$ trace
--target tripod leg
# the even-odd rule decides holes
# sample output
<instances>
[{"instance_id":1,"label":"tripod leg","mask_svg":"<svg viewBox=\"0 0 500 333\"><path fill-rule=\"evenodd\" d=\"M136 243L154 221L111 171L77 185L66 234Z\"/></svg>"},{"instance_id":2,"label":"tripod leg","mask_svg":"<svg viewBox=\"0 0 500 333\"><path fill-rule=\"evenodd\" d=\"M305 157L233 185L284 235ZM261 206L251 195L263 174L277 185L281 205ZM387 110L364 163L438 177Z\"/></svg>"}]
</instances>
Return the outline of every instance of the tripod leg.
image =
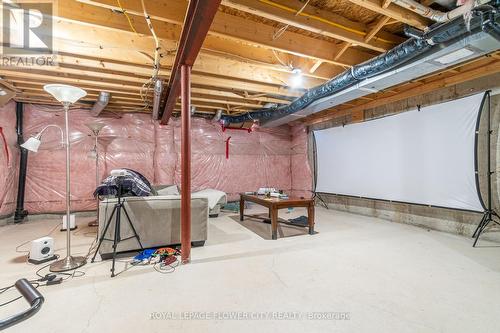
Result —
<instances>
[{"instance_id":1,"label":"tripod leg","mask_svg":"<svg viewBox=\"0 0 500 333\"><path fill-rule=\"evenodd\" d=\"M111 214L107 222L104 230L102 234L99 238L99 240L98 245L92 258L91 263L93 263L103 241L105 237L107 231L111 223L113 217L116 211L116 205L113 209Z\"/></svg>"},{"instance_id":2,"label":"tripod leg","mask_svg":"<svg viewBox=\"0 0 500 333\"><path fill-rule=\"evenodd\" d=\"M119 240L120 236L120 232L121 212L121 208L122 208L120 204L118 204L114 207L116 207L116 216L115 233L113 243L113 256L111 272L111 277L114 277L116 254L117 244Z\"/></svg>"},{"instance_id":3,"label":"tripod leg","mask_svg":"<svg viewBox=\"0 0 500 333\"><path fill-rule=\"evenodd\" d=\"M488 225L491 220L492 222L492 220L489 214L487 215L485 215L485 219L483 224L481 228L478 230L475 241L474 242L473 247L475 247L478 241L480 236L486 228Z\"/></svg>"},{"instance_id":4,"label":"tripod leg","mask_svg":"<svg viewBox=\"0 0 500 333\"><path fill-rule=\"evenodd\" d=\"M125 213L126 217L133 232L135 237L137 240L141 248L141 250L145 250L144 249L140 240L140 238L136 231L136 230L130 218L125 206L122 207L122 208Z\"/></svg>"},{"instance_id":5,"label":"tripod leg","mask_svg":"<svg viewBox=\"0 0 500 333\"><path fill-rule=\"evenodd\" d=\"M480 222L474 232L472 236L472 238L475 238L477 234L477 233L481 228L486 219L487 215L487 213L484 213L482 218Z\"/></svg>"}]
</instances>

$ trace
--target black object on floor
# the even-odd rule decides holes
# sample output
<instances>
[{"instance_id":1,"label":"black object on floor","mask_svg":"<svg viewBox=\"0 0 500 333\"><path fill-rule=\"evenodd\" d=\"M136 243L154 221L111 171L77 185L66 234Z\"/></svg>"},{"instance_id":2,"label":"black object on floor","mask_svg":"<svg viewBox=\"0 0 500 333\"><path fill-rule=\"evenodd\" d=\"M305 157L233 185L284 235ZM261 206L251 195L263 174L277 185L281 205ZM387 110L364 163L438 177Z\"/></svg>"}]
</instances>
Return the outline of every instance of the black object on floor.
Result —
<instances>
[{"instance_id":1,"label":"black object on floor","mask_svg":"<svg viewBox=\"0 0 500 333\"><path fill-rule=\"evenodd\" d=\"M92 258L91 262L94 262L97 254L103 241L113 241L113 257L111 272L111 277L115 277L115 264L117 252L117 245L122 241L130 239L135 237L142 251L144 248L133 224L122 200L122 177L116 177L116 182L118 186L117 195L117 202L114 207L112 212L106 224L103 232L99 239L98 245ZM127 220L132 230L133 234L132 236L122 239L120 234L121 214L122 209L125 214ZM113 218L115 214L114 235L114 239L105 238L108 229L112 222Z\"/></svg>"},{"instance_id":2,"label":"black object on floor","mask_svg":"<svg viewBox=\"0 0 500 333\"><path fill-rule=\"evenodd\" d=\"M289 222L294 225L305 227L307 227L309 224L308 218L305 216L303 215L296 218L288 219L288 223Z\"/></svg>"},{"instance_id":3,"label":"black object on floor","mask_svg":"<svg viewBox=\"0 0 500 333\"><path fill-rule=\"evenodd\" d=\"M30 308L23 311L19 313L4 319L0 319L0 330L3 330L21 322L29 318L35 314L39 311L44 302L44 298L36 288L27 280L23 278L17 281L14 285L19 292L26 300L29 304Z\"/></svg>"}]
</instances>

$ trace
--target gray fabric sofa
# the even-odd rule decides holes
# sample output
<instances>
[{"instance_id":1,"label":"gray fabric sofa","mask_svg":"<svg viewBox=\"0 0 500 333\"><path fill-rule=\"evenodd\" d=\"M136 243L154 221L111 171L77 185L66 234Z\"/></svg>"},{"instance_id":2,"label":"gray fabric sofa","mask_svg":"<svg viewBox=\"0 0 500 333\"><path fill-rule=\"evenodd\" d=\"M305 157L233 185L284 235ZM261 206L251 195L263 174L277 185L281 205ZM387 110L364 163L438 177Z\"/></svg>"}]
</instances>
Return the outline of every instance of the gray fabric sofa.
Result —
<instances>
[{"instance_id":1,"label":"gray fabric sofa","mask_svg":"<svg viewBox=\"0 0 500 333\"><path fill-rule=\"evenodd\" d=\"M144 248L157 247L171 245L180 244L180 208L181 202L179 196L150 196L148 197L129 197L123 198L127 211L134 226L140 238ZM193 197L191 200L191 216L192 220L191 231L192 246L203 246L207 236L207 227L209 211L208 199L204 197ZM99 237L103 232L106 224L112 212L117 199L113 198L106 198L99 202ZM124 252L141 249L135 237L124 241L118 243L117 252ZM123 211L121 217L121 236L123 239L133 235L132 231ZM99 252L104 259L109 258L112 254L112 241L104 241L101 246ZM106 233L105 238L109 239L113 239L114 233L114 222L115 216Z\"/></svg>"},{"instance_id":2,"label":"gray fabric sofa","mask_svg":"<svg viewBox=\"0 0 500 333\"><path fill-rule=\"evenodd\" d=\"M213 218L217 217L220 213L221 209L227 202L227 197L226 193L218 190L212 189L206 189L199 191L191 193L193 197L207 197L209 205L209 217ZM154 189L157 195L172 196L176 196L180 195L178 186L174 184L175 185L162 185L154 186Z\"/></svg>"}]
</instances>

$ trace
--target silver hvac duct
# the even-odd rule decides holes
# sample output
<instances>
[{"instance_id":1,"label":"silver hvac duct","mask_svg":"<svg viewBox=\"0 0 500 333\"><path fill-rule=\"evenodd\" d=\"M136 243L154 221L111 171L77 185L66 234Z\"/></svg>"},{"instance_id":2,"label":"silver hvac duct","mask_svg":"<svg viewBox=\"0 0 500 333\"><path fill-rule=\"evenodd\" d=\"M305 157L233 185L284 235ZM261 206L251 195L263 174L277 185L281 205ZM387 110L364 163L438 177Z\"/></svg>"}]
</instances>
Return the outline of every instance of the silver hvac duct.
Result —
<instances>
[{"instance_id":1,"label":"silver hvac duct","mask_svg":"<svg viewBox=\"0 0 500 333\"><path fill-rule=\"evenodd\" d=\"M157 120L159 116L159 111L163 86L163 80L157 79L154 86L153 107L152 112L152 116L153 120Z\"/></svg>"},{"instance_id":2,"label":"silver hvac duct","mask_svg":"<svg viewBox=\"0 0 500 333\"><path fill-rule=\"evenodd\" d=\"M457 2L456 0L434 0L433 3L436 3L445 8L451 9L455 7Z\"/></svg>"},{"instance_id":3,"label":"silver hvac duct","mask_svg":"<svg viewBox=\"0 0 500 333\"><path fill-rule=\"evenodd\" d=\"M94 104L90 112L92 116L96 117L100 116L99 115L105 108L108 104L110 99L110 93L108 92L100 92L98 98L98 99Z\"/></svg>"},{"instance_id":4,"label":"silver hvac duct","mask_svg":"<svg viewBox=\"0 0 500 333\"><path fill-rule=\"evenodd\" d=\"M272 108L264 108L254 111L251 116L247 113L238 115L222 115L221 120L227 124L244 122L256 119L260 120L263 127L275 127L307 116L314 113L340 105L377 91L380 91L425 75L439 71L459 63L479 57L499 49L500 25L500 15L496 6L480 6L474 10L469 29L467 29L463 18L458 18L450 22L435 27L419 36L410 39L383 54L347 70L321 85L310 89L300 97L288 104Z\"/></svg>"},{"instance_id":5,"label":"silver hvac duct","mask_svg":"<svg viewBox=\"0 0 500 333\"><path fill-rule=\"evenodd\" d=\"M218 109L215 114L213 118L212 119L213 122L219 122L221 118L222 114L223 111L220 109Z\"/></svg>"},{"instance_id":6,"label":"silver hvac duct","mask_svg":"<svg viewBox=\"0 0 500 333\"><path fill-rule=\"evenodd\" d=\"M433 9L418 2L414 0L393 0L392 2L402 7L418 14L422 16L430 19L436 22L442 23L443 22L447 22L457 17L462 16L470 9L469 7L464 5L456 8L448 12L442 12L438 10ZM473 7L474 7L490 2L490 0L475 0Z\"/></svg>"}]
</instances>

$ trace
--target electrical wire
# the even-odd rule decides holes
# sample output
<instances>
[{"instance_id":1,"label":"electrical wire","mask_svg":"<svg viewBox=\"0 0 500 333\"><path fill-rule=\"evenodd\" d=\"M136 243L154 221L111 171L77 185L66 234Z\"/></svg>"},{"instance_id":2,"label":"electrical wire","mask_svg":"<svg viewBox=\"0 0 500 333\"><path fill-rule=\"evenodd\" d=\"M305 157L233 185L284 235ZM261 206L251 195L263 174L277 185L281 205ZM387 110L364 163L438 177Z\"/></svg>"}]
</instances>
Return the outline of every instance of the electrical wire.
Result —
<instances>
[{"instance_id":1,"label":"electrical wire","mask_svg":"<svg viewBox=\"0 0 500 333\"><path fill-rule=\"evenodd\" d=\"M64 272L50 273L56 275L63 275L62 280L66 280L70 278L76 277L80 277L85 275L85 272L81 271L75 270L71 273ZM43 279L43 278L47 276L47 274L45 275L40 274L40 272L47 268L52 264L48 263L37 270L35 273L38 277ZM57 259L59 258L59 255L56 255Z\"/></svg>"},{"instance_id":2,"label":"electrical wire","mask_svg":"<svg viewBox=\"0 0 500 333\"><path fill-rule=\"evenodd\" d=\"M158 262L153 265L153 267L155 270L156 271L163 274L169 274L174 272L175 270L179 265L179 261L174 256L175 260L175 261L169 264L167 264L162 261Z\"/></svg>"},{"instance_id":3,"label":"electrical wire","mask_svg":"<svg viewBox=\"0 0 500 333\"><path fill-rule=\"evenodd\" d=\"M281 37L284 33L289 27L291 25L287 24L283 26L277 31L277 32L273 34L272 39L275 40ZM273 48L272 50L273 54L280 64L289 69L293 70L293 64L290 62L289 64L285 64L280 58L277 53ZM296 10L295 16L297 16L302 13L302 11L306 8L310 1L311 0L307 0L303 6L297 11Z\"/></svg>"},{"instance_id":4,"label":"electrical wire","mask_svg":"<svg viewBox=\"0 0 500 333\"><path fill-rule=\"evenodd\" d=\"M161 48L159 40L156 34L150 17L147 11L143 0L141 0L141 4L143 11L148 27L152 34L153 38L155 42L154 61L153 66L153 72L151 76L141 87L140 92L140 96L143 103L144 103L143 110L149 108L149 102L148 95L157 78L159 70L160 64L160 50ZM130 27L137 35L137 32L132 24L131 20L129 16L126 11L121 4L120 0L117 0L119 7L126 17Z\"/></svg>"},{"instance_id":5,"label":"electrical wire","mask_svg":"<svg viewBox=\"0 0 500 333\"><path fill-rule=\"evenodd\" d=\"M274 34L272 39L274 40L277 39L282 36L284 32L288 29L289 25L287 24L282 27ZM295 16L297 16L301 14L302 12L306 7L309 4L310 0L307 0L305 4L297 11L296 10ZM277 7L279 8L284 7L290 9L292 9L290 7L282 6L274 3L270 1L266 2L267 1L260 1L267 4L274 5L278 5Z\"/></svg>"},{"instance_id":6,"label":"electrical wire","mask_svg":"<svg viewBox=\"0 0 500 333\"><path fill-rule=\"evenodd\" d=\"M152 85L154 85L157 79L158 79L158 75L160 67L160 59L161 55L160 53L161 47L160 42L156 34L152 23L151 18L148 13L145 5L144 0L141 0L141 3L146 22L155 42L154 58L153 71L151 76L142 86L140 92L141 99L142 99L144 104L144 108L149 108L149 102L148 95L151 89Z\"/></svg>"},{"instance_id":7,"label":"electrical wire","mask_svg":"<svg viewBox=\"0 0 500 333\"><path fill-rule=\"evenodd\" d=\"M290 70L294 69L293 68L292 64L291 63L287 64L283 61L281 59L278 55L276 51L273 49L271 50L273 54L280 64Z\"/></svg>"},{"instance_id":8,"label":"electrical wire","mask_svg":"<svg viewBox=\"0 0 500 333\"><path fill-rule=\"evenodd\" d=\"M283 5L274 2L270 0L258 0L261 2L280 9L290 12L294 12L296 16L300 15L311 19L325 23L329 25L337 27L342 29L362 36L366 36L367 32L363 31L350 27L341 24L321 17L316 15L301 12L304 10L305 6L303 6L298 12L293 8ZM382 38L374 36L373 39L390 44L396 44L395 42ZM307 0L306 4L309 2Z\"/></svg>"},{"instance_id":9,"label":"electrical wire","mask_svg":"<svg viewBox=\"0 0 500 333\"><path fill-rule=\"evenodd\" d=\"M19 250L19 248L31 242L36 239L40 238L39 236L38 238L32 239L25 242L19 245L15 248L15 251L18 253L28 253L29 256L29 251L25 250ZM58 227L62 225L62 222L60 222L44 236L41 237L47 237L51 235Z\"/></svg>"},{"instance_id":10,"label":"electrical wire","mask_svg":"<svg viewBox=\"0 0 500 333\"><path fill-rule=\"evenodd\" d=\"M123 13L126 17L130 27L131 28L133 32L137 34L137 32L132 23L130 18L128 14L121 4L120 0L117 0L117 3Z\"/></svg>"}]
</instances>

